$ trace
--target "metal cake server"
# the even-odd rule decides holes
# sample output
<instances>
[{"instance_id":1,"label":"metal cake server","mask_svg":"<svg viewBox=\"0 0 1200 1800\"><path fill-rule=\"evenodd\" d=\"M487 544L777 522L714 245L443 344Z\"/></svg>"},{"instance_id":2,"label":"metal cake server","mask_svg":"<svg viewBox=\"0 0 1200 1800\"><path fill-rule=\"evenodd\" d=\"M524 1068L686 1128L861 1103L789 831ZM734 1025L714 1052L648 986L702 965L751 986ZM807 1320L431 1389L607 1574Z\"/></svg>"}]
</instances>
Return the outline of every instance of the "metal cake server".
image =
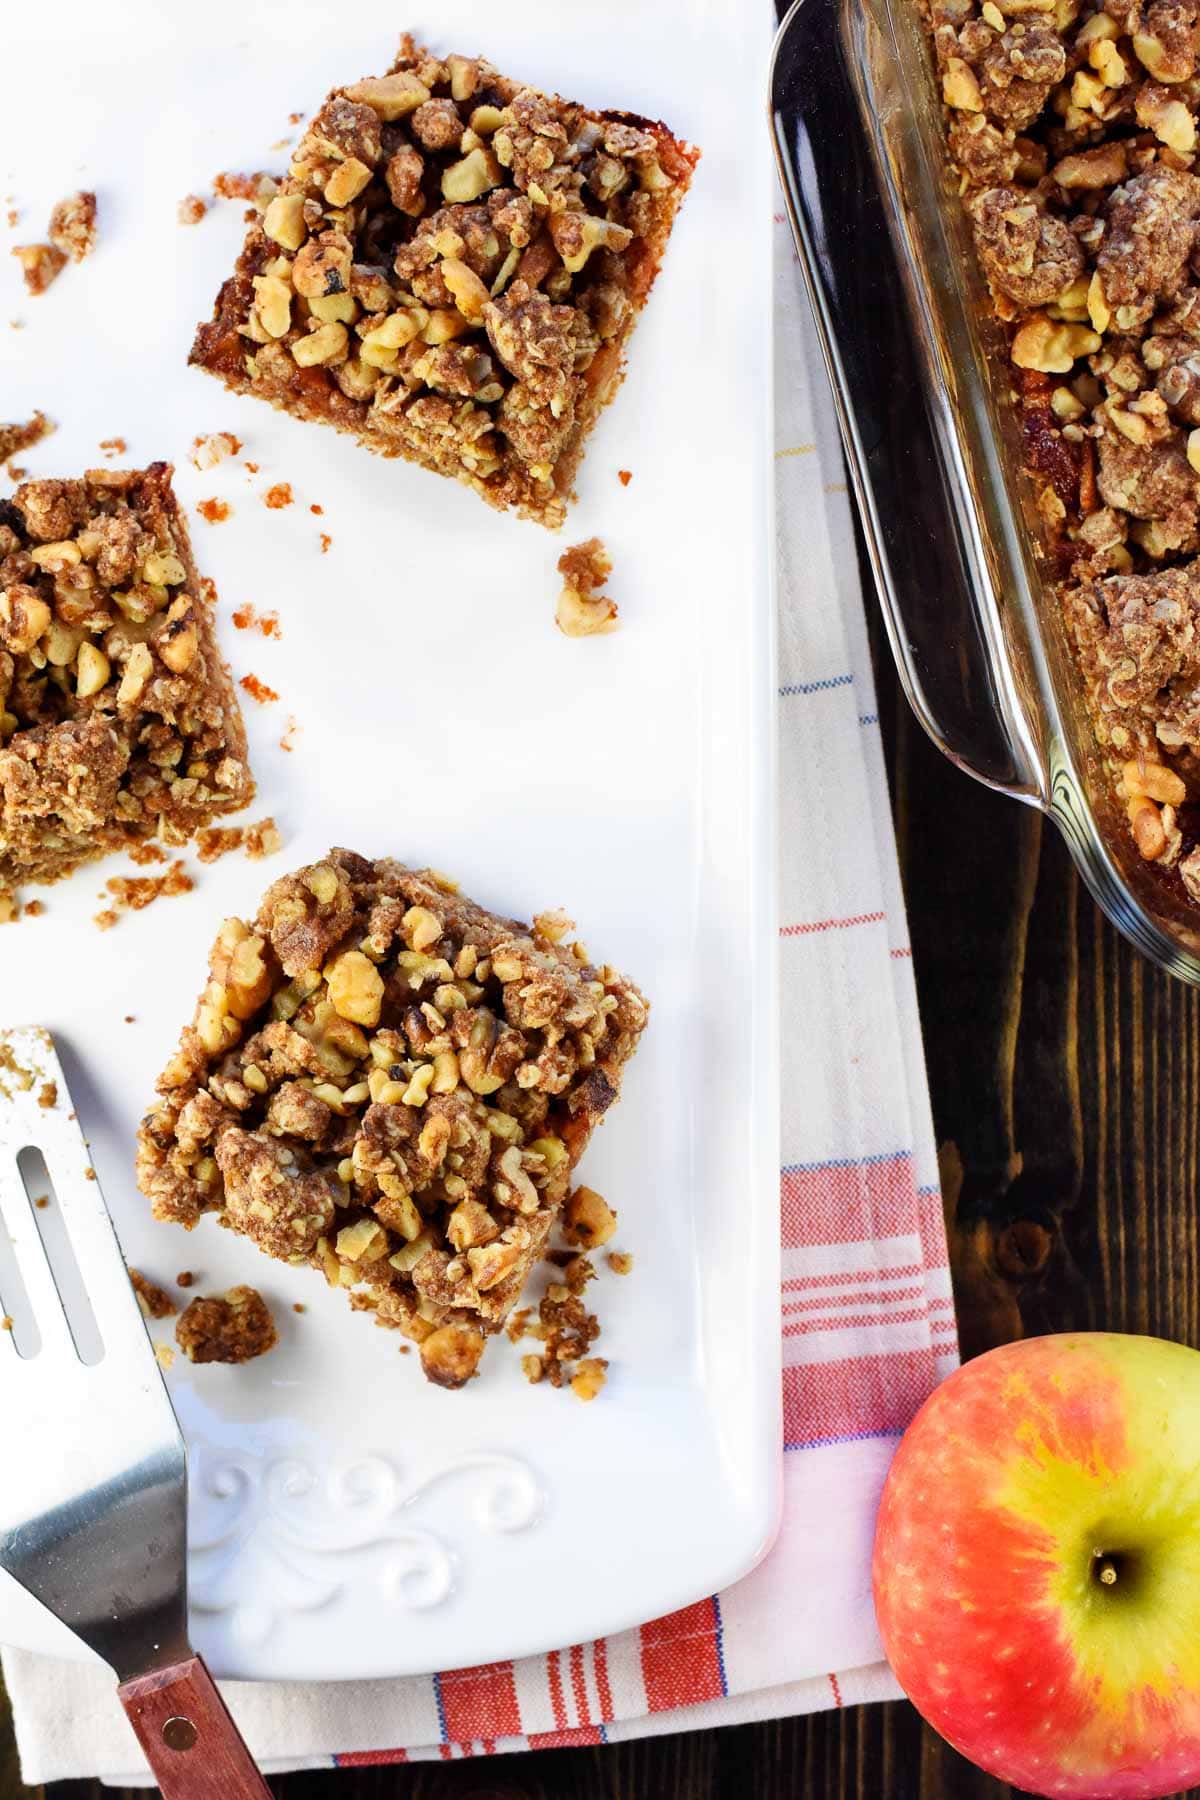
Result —
<instances>
[{"instance_id":1,"label":"metal cake server","mask_svg":"<svg viewBox=\"0 0 1200 1800\"><path fill-rule=\"evenodd\" d=\"M0 1031L0 1339L0 1408L10 1449L0 1472L0 1565L116 1671L119 1697L166 1800L270 1800L270 1794L204 1664L189 1648L187 1622L186 1451L49 1033L38 1026ZM55 1194L51 1208L35 1208L22 1169L29 1151L40 1151Z\"/></svg>"}]
</instances>

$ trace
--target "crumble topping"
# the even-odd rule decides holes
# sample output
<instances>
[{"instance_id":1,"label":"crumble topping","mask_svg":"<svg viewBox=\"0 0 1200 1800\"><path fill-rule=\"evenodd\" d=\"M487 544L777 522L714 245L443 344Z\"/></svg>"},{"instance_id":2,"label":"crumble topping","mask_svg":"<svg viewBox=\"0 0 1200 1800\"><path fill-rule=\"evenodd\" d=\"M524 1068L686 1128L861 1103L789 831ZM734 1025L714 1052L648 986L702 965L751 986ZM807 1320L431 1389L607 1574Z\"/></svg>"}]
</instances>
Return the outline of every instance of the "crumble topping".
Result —
<instances>
[{"instance_id":1,"label":"crumble topping","mask_svg":"<svg viewBox=\"0 0 1200 1800\"><path fill-rule=\"evenodd\" d=\"M213 816L242 806L253 794L242 723L230 679L217 650L210 603L199 581L166 464L154 464L142 472L93 469L81 479L24 482L0 507L0 886L27 879L53 881L85 861L151 837L178 846Z\"/></svg>"},{"instance_id":2,"label":"crumble topping","mask_svg":"<svg viewBox=\"0 0 1200 1800\"><path fill-rule=\"evenodd\" d=\"M177 213L178 222L182 225L196 225L205 217L208 210L208 203L203 197L190 193L178 203Z\"/></svg>"},{"instance_id":3,"label":"crumble topping","mask_svg":"<svg viewBox=\"0 0 1200 1800\"><path fill-rule=\"evenodd\" d=\"M633 985L565 939L571 925L560 913L540 916L548 931L499 917L464 899L444 876L336 849L324 860L272 884L254 921L226 920L209 957L211 977L139 1133L138 1180L157 1217L192 1227L206 1210L277 1258L319 1269L331 1285L351 1289L351 1303L420 1344L426 1376L444 1386L460 1386L476 1369L486 1336L503 1328L561 1213L578 1240L601 1241L610 1210L588 1189L571 1190L571 1174L602 1116L618 1097L623 1070L647 1022L648 1005ZM577 1349L587 1335L573 1313L562 1313Z\"/></svg>"},{"instance_id":4,"label":"crumble topping","mask_svg":"<svg viewBox=\"0 0 1200 1800\"><path fill-rule=\"evenodd\" d=\"M223 199L240 199L252 201L259 210L264 210L277 189L276 177L266 172L258 171L249 173L221 171L213 179L213 190L216 196Z\"/></svg>"},{"instance_id":5,"label":"crumble topping","mask_svg":"<svg viewBox=\"0 0 1200 1800\"><path fill-rule=\"evenodd\" d=\"M48 234L51 244L66 257L78 263L85 259L94 250L96 238L96 196L92 191L78 191L55 204L52 211L48 228Z\"/></svg>"},{"instance_id":6,"label":"crumble topping","mask_svg":"<svg viewBox=\"0 0 1200 1800\"><path fill-rule=\"evenodd\" d=\"M104 884L106 891L114 903L94 916L94 923L102 930L109 930L117 923L122 913L129 911L141 911L161 897L173 897L192 891L194 883L181 859L173 863L163 875L152 877L113 877Z\"/></svg>"},{"instance_id":7,"label":"crumble topping","mask_svg":"<svg viewBox=\"0 0 1200 1800\"><path fill-rule=\"evenodd\" d=\"M621 380L624 344L649 291L699 154L659 123L616 112L595 112L508 79L481 57L436 56L406 36L389 72L335 89L309 124L283 179L251 226L236 272L220 291L212 322L199 328L191 358L235 389L256 394L299 416L331 423L385 454L399 455L462 481L500 508L512 507L553 527L561 523L586 434Z\"/></svg>"},{"instance_id":8,"label":"crumble topping","mask_svg":"<svg viewBox=\"0 0 1200 1800\"><path fill-rule=\"evenodd\" d=\"M8 462L11 458L36 444L54 431L56 426L38 409L29 420L22 423L0 424L0 462Z\"/></svg>"},{"instance_id":9,"label":"crumble topping","mask_svg":"<svg viewBox=\"0 0 1200 1800\"><path fill-rule=\"evenodd\" d=\"M1200 33L1195 0L1084 1L930 0L928 17L946 108L949 147L996 315L1004 327L1046 550L1111 785L1139 854L1200 901L1200 709L1192 698L1200 668L1194 646L1200 578L1200 191L1197 126L1200 115Z\"/></svg>"},{"instance_id":10,"label":"crumble topping","mask_svg":"<svg viewBox=\"0 0 1200 1800\"><path fill-rule=\"evenodd\" d=\"M36 297L42 295L58 277L68 261L66 254L49 244L38 243L14 247L10 253L20 262L25 287L30 295Z\"/></svg>"},{"instance_id":11,"label":"crumble topping","mask_svg":"<svg viewBox=\"0 0 1200 1800\"><path fill-rule=\"evenodd\" d=\"M270 509L277 510L290 506L293 502L293 493L289 483L283 482L272 485L262 496L265 505Z\"/></svg>"},{"instance_id":12,"label":"crumble topping","mask_svg":"<svg viewBox=\"0 0 1200 1800\"><path fill-rule=\"evenodd\" d=\"M174 1302L165 1289L148 1278L138 1269L130 1267L128 1273L143 1316L152 1320L160 1320L174 1315L178 1310Z\"/></svg>"},{"instance_id":13,"label":"crumble topping","mask_svg":"<svg viewBox=\"0 0 1200 1800\"><path fill-rule=\"evenodd\" d=\"M209 828L198 833L196 839L200 863L211 863L243 847L249 860L260 860L277 852L282 846L282 837L272 817L244 827Z\"/></svg>"},{"instance_id":14,"label":"crumble topping","mask_svg":"<svg viewBox=\"0 0 1200 1800\"><path fill-rule=\"evenodd\" d=\"M283 636L277 612L261 613L250 603L237 609L232 615L233 623L238 630L256 629L265 638L279 639Z\"/></svg>"},{"instance_id":15,"label":"crumble topping","mask_svg":"<svg viewBox=\"0 0 1200 1800\"><path fill-rule=\"evenodd\" d=\"M230 515L231 509L228 502L216 497L210 497L197 503L196 510L209 524L213 524L225 521Z\"/></svg>"},{"instance_id":16,"label":"crumble topping","mask_svg":"<svg viewBox=\"0 0 1200 1800\"><path fill-rule=\"evenodd\" d=\"M220 1297L200 1296L190 1301L178 1321L175 1330L176 1341L188 1360L196 1364L210 1363L241 1364L267 1353L277 1344L278 1337L271 1310L254 1287L239 1284Z\"/></svg>"},{"instance_id":17,"label":"crumble topping","mask_svg":"<svg viewBox=\"0 0 1200 1800\"><path fill-rule=\"evenodd\" d=\"M237 454L242 449L242 440L232 433L222 432L194 438L190 459L195 467L202 471L209 470L230 456Z\"/></svg>"},{"instance_id":18,"label":"crumble topping","mask_svg":"<svg viewBox=\"0 0 1200 1800\"><path fill-rule=\"evenodd\" d=\"M577 637L606 633L616 629L618 608L608 596L597 592L604 584L611 571L612 563L603 543L597 536L569 548L558 560L557 568L564 580L556 608L556 623L566 636Z\"/></svg>"},{"instance_id":19,"label":"crumble topping","mask_svg":"<svg viewBox=\"0 0 1200 1800\"><path fill-rule=\"evenodd\" d=\"M276 702L280 697L277 691L272 688L252 672L240 678L239 686L260 704L266 705Z\"/></svg>"}]
</instances>

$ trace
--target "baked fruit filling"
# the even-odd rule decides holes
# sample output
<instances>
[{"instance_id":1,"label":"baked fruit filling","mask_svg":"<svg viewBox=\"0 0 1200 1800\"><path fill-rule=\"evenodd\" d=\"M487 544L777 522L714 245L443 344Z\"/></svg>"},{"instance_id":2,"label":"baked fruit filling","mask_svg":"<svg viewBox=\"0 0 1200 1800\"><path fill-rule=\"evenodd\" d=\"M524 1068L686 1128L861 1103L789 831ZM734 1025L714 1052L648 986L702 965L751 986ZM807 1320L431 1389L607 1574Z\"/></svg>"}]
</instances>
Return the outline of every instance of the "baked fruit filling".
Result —
<instances>
[{"instance_id":1,"label":"baked fruit filling","mask_svg":"<svg viewBox=\"0 0 1200 1800\"><path fill-rule=\"evenodd\" d=\"M249 232L234 275L220 290L212 321L200 327L190 358L236 390L257 395L298 417L330 423L383 454L398 455L467 483L494 506L515 509L552 527L561 523L587 433L621 379L624 347L656 273L699 154L661 124L618 112L594 112L503 76L481 57L435 56L406 37L389 72L334 89L308 127L284 179Z\"/></svg>"},{"instance_id":2,"label":"baked fruit filling","mask_svg":"<svg viewBox=\"0 0 1200 1800\"><path fill-rule=\"evenodd\" d=\"M230 676L217 650L211 603L197 575L184 522L172 492L169 466L156 462L143 471L91 470L80 480L28 480L0 503L0 890L24 880L53 881L81 863L153 836L169 844L181 844L216 815L244 806L254 793L243 725Z\"/></svg>"},{"instance_id":3,"label":"baked fruit filling","mask_svg":"<svg viewBox=\"0 0 1200 1800\"><path fill-rule=\"evenodd\" d=\"M428 1378L458 1388L475 1372L487 1336L502 1328L570 1195L573 1172L595 1128L619 1094L621 1078L648 1019L648 1005L634 985L566 939L571 923L558 913L541 914L529 926L498 917L464 898L445 876L335 849L326 859L272 884L254 921L226 920L210 955L210 977L139 1134L138 1180L157 1217L191 1227L209 1210L272 1257L317 1268L358 1306L417 1342Z\"/></svg>"},{"instance_id":4,"label":"baked fruit filling","mask_svg":"<svg viewBox=\"0 0 1200 1800\"><path fill-rule=\"evenodd\" d=\"M1139 852L1200 902L1200 705L1195 700L1200 671L1200 178L1195 171L1200 91L1197 0L934 0L927 10L946 109L948 143L997 317L1003 326L1045 541L1086 692L1095 735Z\"/></svg>"}]
</instances>

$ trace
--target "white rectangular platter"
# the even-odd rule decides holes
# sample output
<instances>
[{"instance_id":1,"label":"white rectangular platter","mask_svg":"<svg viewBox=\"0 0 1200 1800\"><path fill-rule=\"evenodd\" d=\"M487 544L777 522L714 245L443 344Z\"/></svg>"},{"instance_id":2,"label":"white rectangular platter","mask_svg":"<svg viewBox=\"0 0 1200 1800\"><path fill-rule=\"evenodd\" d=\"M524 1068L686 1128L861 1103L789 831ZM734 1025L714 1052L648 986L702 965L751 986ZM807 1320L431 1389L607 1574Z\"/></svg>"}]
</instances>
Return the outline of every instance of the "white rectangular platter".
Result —
<instances>
[{"instance_id":1,"label":"white rectangular platter","mask_svg":"<svg viewBox=\"0 0 1200 1800\"><path fill-rule=\"evenodd\" d=\"M128 1260L161 1280L191 1268L201 1292L250 1281L274 1303L281 1346L243 1370L174 1364L169 1383L191 1448L193 1639L221 1676L367 1678L481 1663L606 1634L703 1597L747 1571L770 1543L778 1502L779 1397L772 610L770 572L770 213L773 191L763 107L766 43L735 0L611 0L600 14L546 0L446 1L423 15L295 0L208 0L200 7L65 0L9 18L0 68L0 187L22 214L0 249L42 236L52 202L79 185L98 191L99 248L40 299L26 299L15 260L0 252L0 420L46 410L59 430L22 460L35 475L74 474L102 461L100 440L124 437L127 465L172 460L201 569L216 581L224 654L280 694L275 705L244 699L259 797L243 820L274 814L286 840L281 857L190 866L198 884L101 934L92 922L106 877L135 871L116 858L44 892L45 914L0 929L0 1024L42 1022L56 1034ZM131 1176L134 1129L204 978L206 951L223 916L252 913L267 882L337 845L448 870L477 899L515 916L562 905L593 952L637 978L654 1003L650 1030L582 1171L616 1208L635 1272L593 1285L610 1383L594 1404L527 1383L505 1339L461 1394L430 1388L395 1334L376 1330L309 1271L283 1269L207 1219L194 1234L152 1223ZM223 170L282 169L291 112L311 113L329 87L385 68L405 24L438 50L485 54L504 71L593 104L662 117L705 152L655 291L633 338L627 380L594 435L564 534L491 513L470 491L226 393L185 358L242 241L243 204L221 202L193 229L177 224L177 203ZM593 532L611 548L620 630L580 642L555 631L556 557ZM10 1584L0 1590L0 1641L71 1651L37 1607ZM239 457L201 475L187 458L195 436L221 429L244 440ZM280 641L233 629L230 614L244 603L280 614ZM229 520L209 526L194 509L210 495L231 503ZM294 504L270 511L263 491L290 482Z\"/></svg>"}]
</instances>

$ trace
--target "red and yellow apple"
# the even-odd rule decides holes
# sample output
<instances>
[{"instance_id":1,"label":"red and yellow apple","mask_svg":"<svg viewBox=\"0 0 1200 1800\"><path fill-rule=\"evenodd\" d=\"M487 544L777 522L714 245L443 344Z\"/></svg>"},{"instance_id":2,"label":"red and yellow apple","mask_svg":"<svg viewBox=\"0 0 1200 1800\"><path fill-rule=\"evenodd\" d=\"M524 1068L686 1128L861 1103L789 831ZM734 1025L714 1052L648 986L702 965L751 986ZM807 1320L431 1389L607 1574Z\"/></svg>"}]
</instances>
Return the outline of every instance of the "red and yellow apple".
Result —
<instances>
[{"instance_id":1,"label":"red and yellow apple","mask_svg":"<svg viewBox=\"0 0 1200 1800\"><path fill-rule=\"evenodd\" d=\"M883 1492L874 1549L874 1595L883 1644L898 1680L922 1715L962 1754L1002 1780L1055 1800L1150 1800L1200 1783L1200 1352L1161 1339L1098 1333L1035 1338L994 1350L959 1369L926 1401L899 1446Z\"/></svg>"}]
</instances>

